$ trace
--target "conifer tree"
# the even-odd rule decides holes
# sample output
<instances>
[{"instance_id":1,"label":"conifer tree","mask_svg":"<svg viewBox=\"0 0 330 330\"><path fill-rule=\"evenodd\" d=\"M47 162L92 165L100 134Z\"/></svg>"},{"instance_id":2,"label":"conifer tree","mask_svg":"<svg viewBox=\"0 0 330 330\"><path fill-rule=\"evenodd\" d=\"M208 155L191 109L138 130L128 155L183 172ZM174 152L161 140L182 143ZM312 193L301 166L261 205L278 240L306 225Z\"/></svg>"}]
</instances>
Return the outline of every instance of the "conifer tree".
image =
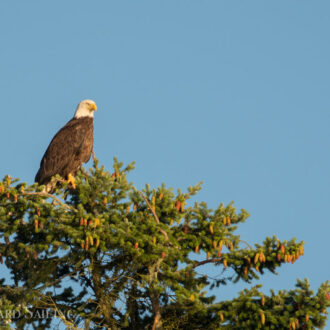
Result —
<instances>
[{"instance_id":1,"label":"conifer tree","mask_svg":"<svg viewBox=\"0 0 330 330\"><path fill-rule=\"evenodd\" d=\"M0 184L0 327L23 329L52 329L56 320L63 323L69 329L291 329L308 329L323 328L326 323L330 287L329 282L323 283L315 294L311 289L307 280L298 280L295 288L289 291L264 293L258 285L240 292L231 300L217 300L223 284L233 285L239 281L249 284L253 279L258 279L267 271L276 273L276 268L285 263L294 264L304 253L303 241L282 241L275 236L266 238L262 243L254 244L246 242L234 231L249 217L245 210L237 211L232 203L228 205L221 204L214 210L209 209L205 202L191 204L189 199L201 189L201 184L188 188L186 193L179 190L175 193L164 184L157 188L151 188L148 184L140 191L127 181L127 173L135 167L133 163L124 168L115 158L113 174L107 171L95 161L94 166L87 172L83 169L76 177L77 189L71 189L63 181L53 195L43 192L43 186L25 184L6 176ZM214 278L201 272L201 266L209 263L221 277Z\"/></svg>"}]
</instances>

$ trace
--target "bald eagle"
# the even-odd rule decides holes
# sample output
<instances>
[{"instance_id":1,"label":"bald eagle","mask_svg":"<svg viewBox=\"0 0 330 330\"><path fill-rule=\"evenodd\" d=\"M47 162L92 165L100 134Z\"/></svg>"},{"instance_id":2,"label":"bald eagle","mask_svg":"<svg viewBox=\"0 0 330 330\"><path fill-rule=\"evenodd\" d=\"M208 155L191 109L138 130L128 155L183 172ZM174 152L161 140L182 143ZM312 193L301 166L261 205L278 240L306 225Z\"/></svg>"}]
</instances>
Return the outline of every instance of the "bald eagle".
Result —
<instances>
[{"instance_id":1,"label":"bald eagle","mask_svg":"<svg viewBox=\"0 0 330 330\"><path fill-rule=\"evenodd\" d=\"M74 116L66 125L59 130L50 143L41 161L40 166L34 181L41 185L45 185L45 192L52 193L55 189L56 183L51 182L52 177L58 174L69 182L75 187L74 177L80 168L82 164L88 162L93 151L93 125L94 113L97 109L95 102L91 100L82 100L79 104L76 109Z\"/></svg>"}]
</instances>

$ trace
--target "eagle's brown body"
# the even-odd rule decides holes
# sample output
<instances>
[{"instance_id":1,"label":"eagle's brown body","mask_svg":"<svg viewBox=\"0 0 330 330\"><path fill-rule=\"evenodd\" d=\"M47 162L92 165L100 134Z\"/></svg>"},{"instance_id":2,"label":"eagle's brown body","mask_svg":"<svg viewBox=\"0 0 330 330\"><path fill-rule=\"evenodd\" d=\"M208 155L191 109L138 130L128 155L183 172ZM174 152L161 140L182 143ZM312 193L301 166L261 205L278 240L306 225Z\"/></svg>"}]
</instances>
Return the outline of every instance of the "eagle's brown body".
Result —
<instances>
[{"instance_id":1,"label":"eagle's brown body","mask_svg":"<svg viewBox=\"0 0 330 330\"><path fill-rule=\"evenodd\" d=\"M43 157L40 164L40 168L36 174L35 181L42 185L46 185L46 190L51 191L54 187L47 188L47 184L51 181L51 178L57 174L66 179L69 174L75 175L83 163L87 162L90 158L93 150L93 117L79 117L71 120L54 136Z\"/></svg>"}]
</instances>

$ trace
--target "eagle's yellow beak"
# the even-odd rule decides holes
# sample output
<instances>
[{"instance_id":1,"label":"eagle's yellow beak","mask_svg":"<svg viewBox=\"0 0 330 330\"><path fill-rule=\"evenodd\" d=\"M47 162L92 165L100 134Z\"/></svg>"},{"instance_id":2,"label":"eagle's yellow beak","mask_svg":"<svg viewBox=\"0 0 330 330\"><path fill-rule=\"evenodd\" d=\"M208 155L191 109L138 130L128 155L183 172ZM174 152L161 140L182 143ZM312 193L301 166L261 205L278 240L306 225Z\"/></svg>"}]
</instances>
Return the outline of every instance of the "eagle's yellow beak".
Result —
<instances>
[{"instance_id":1,"label":"eagle's yellow beak","mask_svg":"<svg viewBox=\"0 0 330 330\"><path fill-rule=\"evenodd\" d=\"M92 103L91 105L91 109L95 111L97 111L97 107L95 103Z\"/></svg>"}]
</instances>

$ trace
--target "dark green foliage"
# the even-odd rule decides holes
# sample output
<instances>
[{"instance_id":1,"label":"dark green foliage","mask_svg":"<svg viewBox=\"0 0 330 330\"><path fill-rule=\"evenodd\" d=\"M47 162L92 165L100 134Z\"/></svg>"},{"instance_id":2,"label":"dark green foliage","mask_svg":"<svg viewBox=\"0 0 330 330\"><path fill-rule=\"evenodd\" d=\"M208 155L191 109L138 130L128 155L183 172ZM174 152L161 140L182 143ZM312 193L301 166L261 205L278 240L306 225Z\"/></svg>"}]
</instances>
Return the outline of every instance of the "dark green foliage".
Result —
<instances>
[{"instance_id":1,"label":"dark green foliage","mask_svg":"<svg viewBox=\"0 0 330 330\"><path fill-rule=\"evenodd\" d=\"M315 295L310 289L307 281L298 281L297 289L264 295L258 286L240 293L234 300L216 301L214 294L226 283L241 281L249 283L267 270L275 273L275 269L285 262L294 263L303 253L303 242L289 241L279 241L276 237L266 238L262 244L252 247L235 234L238 225L247 219L248 213L243 210L237 212L234 206L220 204L216 210L210 210L204 202L188 206L190 197L200 191L200 184L189 188L185 194L180 191L176 194L164 185L154 190L147 185L143 191L138 191L126 178L127 172L134 168L132 163L125 168L115 159L113 176L96 163L89 173L81 171L76 178L77 189L70 189L65 183L52 195L42 192L42 187L25 185L6 177L0 185L0 252L1 270L8 268L11 274L11 282L0 282L0 327L8 326L10 318L5 312L16 311L16 317L12 317L11 322L17 328L22 329L30 324L36 329L53 328L54 318L30 317L50 309L56 312L56 318L65 324L67 328L126 329L290 329L325 327L328 306L330 285L325 282ZM222 277L214 279L200 272L200 266L211 263Z\"/></svg>"}]
</instances>

